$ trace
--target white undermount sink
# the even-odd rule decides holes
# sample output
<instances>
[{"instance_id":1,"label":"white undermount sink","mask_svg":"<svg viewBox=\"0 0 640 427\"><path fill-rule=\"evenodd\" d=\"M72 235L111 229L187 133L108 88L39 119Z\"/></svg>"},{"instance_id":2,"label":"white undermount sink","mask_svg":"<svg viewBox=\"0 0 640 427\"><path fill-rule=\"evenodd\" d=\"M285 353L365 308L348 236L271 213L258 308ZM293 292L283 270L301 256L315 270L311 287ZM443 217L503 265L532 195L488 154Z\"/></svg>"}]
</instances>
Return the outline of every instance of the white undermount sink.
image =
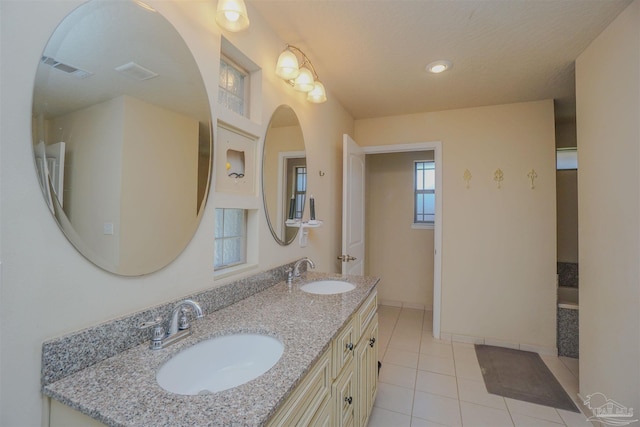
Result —
<instances>
[{"instance_id":1,"label":"white undermount sink","mask_svg":"<svg viewBox=\"0 0 640 427\"><path fill-rule=\"evenodd\" d=\"M355 285L348 282L336 280L319 280L302 285L300 289L305 292L315 294L329 295L334 294L338 294L348 292L355 289Z\"/></svg>"},{"instance_id":2,"label":"white undermount sink","mask_svg":"<svg viewBox=\"0 0 640 427\"><path fill-rule=\"evenodd\" d=\"M194 345L175 355L158 370L156 377L158 384L164 389L175 394L186 395L206 394L226 390L240 385L259 377L275 365L283 354L284 346L278 339L269 336L256 334L234 334L213 338Z\"/></svg>"}]
</instances>

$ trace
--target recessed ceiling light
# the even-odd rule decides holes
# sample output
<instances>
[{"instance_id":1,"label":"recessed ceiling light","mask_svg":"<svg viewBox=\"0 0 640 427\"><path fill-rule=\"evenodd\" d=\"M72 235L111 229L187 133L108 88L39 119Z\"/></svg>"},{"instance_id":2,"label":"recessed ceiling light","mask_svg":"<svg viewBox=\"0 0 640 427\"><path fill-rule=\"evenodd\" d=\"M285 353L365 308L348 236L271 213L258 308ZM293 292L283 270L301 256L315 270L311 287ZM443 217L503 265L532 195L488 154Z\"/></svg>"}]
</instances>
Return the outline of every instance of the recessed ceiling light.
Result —
<instances>
[{"instance_id":1,"label":"recessed ceiling light","mask_svg":"<svg viewBox=\"0 0 640 427\"><path fill-rule=\"evenodd\" d=\"M431 63L426 66L426 71L436 74L442 73L443 72L452 68L453 65L451 61L444 60L440 60Z\"/></svg>"}]
</instances>

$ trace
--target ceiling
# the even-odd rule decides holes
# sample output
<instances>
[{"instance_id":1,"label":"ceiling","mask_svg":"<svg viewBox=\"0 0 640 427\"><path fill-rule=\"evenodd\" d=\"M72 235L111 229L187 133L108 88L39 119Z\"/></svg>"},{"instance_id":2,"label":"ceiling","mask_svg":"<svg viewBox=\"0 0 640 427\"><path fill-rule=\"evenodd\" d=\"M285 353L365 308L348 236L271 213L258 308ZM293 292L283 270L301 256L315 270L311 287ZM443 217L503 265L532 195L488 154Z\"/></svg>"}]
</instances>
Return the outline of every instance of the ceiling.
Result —
<instances>
[{"instance_id":1,"label":"ceiling","mask_svg":"<svg viewBox=\"0 0 640 427\"><path fill-rule=\"evenodd\" d=\"M575 59L632 0L336 0L332 1L248 0L249 13L259 13L284 41L302 49L311 60L330 97L334 97L357 119L548 99L556 99L556 120L575 118ZM453 68L443 74L435 75L424 71L426 64L441 59L453 61Z\"/></svg>"}]
</instances>

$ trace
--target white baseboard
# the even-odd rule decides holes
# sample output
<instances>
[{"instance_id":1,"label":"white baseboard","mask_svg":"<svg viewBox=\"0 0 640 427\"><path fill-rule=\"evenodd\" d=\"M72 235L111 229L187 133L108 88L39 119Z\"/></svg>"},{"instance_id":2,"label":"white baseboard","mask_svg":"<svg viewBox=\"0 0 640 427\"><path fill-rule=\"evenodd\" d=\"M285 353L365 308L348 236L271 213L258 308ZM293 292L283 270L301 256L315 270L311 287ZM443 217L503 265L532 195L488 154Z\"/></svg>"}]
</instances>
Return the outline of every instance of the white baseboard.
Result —
<instances>
[{"instance_id":1,"label":"white baseboard","mask_svg":"<svg viewBox=\"0 0 640 427\"><path fill-rule=\"evenodd\" d=\"M420 310L429 311L433 311L432 305L426 305L406 302L390 300L379 299L379 305L404 308Z\"/></svg>"},{"instance_id":2,"label":"white baseboard","mask_svg":"<svg viewBox=\"0 0 640 427\"><path fill-rule=\"evenodd\" d=\"M546 356L557 356L557 347L548 347L497 339L488 337L483 337L463 335L441 332L441 339L454 342L474 344L482 344L534 352Z\"/></svg>"}]
</instances>

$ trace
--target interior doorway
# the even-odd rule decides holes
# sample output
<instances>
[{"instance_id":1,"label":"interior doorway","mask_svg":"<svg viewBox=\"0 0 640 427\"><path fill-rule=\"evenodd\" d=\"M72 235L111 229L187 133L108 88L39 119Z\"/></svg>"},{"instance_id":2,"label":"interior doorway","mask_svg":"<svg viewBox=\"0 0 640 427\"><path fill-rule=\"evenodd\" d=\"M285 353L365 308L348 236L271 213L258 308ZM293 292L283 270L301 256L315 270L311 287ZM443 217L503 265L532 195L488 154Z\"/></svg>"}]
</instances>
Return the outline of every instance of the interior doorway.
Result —
<instances>
[{"instance_id":1,"label":"interior doorway","mask_svg":"<svg viewBox=\"0 0 640 427\"><path fill-rule=\"evenodd\" d=\"M367 187L366 241L369 248L376 247L375 251L366 255L367 273L384 277L387 282L395 281L402 284L395 288L396 298L392 296L390 289L381 289L378 294L381 300L393 303L399 300L407 307L433 309L433 334L438 339L440 335L441 267L442 228L441 223L442 177L441 142L436 142L370 147L362 147L367 155ZM432 161L435 165L435 202L433 223L430 227L415 223L413 215L414 179L413 161ZM407 181L401 193L395 180ZM376 173L376 168L388 176L369 176L369 172ZM402 165L403 171L396 170ZM426 287L428 295L424 294Z\"/></svg>"}]
</instances>

